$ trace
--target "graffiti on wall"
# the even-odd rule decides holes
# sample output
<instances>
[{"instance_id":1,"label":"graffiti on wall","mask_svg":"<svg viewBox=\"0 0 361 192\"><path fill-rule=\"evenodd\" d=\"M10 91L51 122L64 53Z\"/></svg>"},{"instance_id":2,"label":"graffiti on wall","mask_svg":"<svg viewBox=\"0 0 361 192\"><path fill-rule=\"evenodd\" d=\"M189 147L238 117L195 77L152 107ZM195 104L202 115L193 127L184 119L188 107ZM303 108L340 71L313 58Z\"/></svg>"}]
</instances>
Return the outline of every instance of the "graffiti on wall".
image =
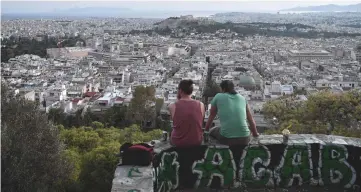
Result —
<instances>
[{"instance_id":1,"label":"graffiti on wall","mask_svg":"<svg viewBox=\"0 0 361 192\"><path fill-rule=\"evenodd\" d=\"M192 167L192 172L197 174L198 178L196 181L195 187L197 188L200 186L206 187L210 187L211 184L214 178L217 177L221 180L220 185L222 186L226 185L227 186L231 185L236 175L236 166L233 160L233 155L230 150L226 148L222 149L218 149L213 147L214 148L207 148L204 158L200 160L195 162ZM216 169L213 168L216 167Z\"/></svg>"},{"instance_id":2,"label":"graffiti on wall","mask_svg":"<svg viewBox=\"0 0 361 192\"><path fill-rule=\"evenodd\" d=\"M345 189L350 189L359 188L359 183L361 183L361 149L357 147L338 145L307 144L291 145L275 144L273 145L257 145L241 146L230 148L220 148L216 146L202 146L184 149L171 148L160 153L156 158L154 164L154 185L155 191L163 192L170 191L177 189L202 188L236 188L243 184L249 188L283 187L284 188L295 186L341 187Z\"/></svg>"},{"instance_id":3,"label":"graffiti on wall","mask_svg":"<svg viewBox=\"0 0 361 192\"><path fill-rule=\"evenodd\" d=\"M174 151L172 152L163 153L161 157L161 161L159 165L159 167L154 174L156 175L156 185L160 187L158 187L158 191L170 191L176 189L178 186L179 180L179 176L178 172L179 168L179 162L177 161L178 153Z\"/></svg>"}]
</instances>

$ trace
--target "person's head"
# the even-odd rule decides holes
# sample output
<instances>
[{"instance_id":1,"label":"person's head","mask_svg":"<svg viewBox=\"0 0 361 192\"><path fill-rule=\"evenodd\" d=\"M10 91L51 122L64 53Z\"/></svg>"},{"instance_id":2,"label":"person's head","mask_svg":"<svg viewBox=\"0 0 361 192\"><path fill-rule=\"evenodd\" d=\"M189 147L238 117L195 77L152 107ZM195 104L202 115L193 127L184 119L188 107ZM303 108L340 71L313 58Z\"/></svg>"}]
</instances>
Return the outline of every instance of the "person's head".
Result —
<instances>
[{"instance_id":1,"label":"person's head","mask_svg":"<svg viewBox=\"0 0 361 192\"><path fill-rule=\"evenodd\" d=\"M223 80L225 81L222 81L220 85L222 92L232 94L237 94L237 93L234 89L234 85L232 81L228 80Z\"/></svg>"},{"instance_id":2,"label":"person's head","mask_svg":"<svg viewBox=\"0 0 361 192\"><path fill-rule=\"evenodd\" d=\"M193 91L193 81L191 80L183 80L179 83L178 88L178 99L179 99L186 96L191 96L191 95Z\"/></svg>"}]
</instances>

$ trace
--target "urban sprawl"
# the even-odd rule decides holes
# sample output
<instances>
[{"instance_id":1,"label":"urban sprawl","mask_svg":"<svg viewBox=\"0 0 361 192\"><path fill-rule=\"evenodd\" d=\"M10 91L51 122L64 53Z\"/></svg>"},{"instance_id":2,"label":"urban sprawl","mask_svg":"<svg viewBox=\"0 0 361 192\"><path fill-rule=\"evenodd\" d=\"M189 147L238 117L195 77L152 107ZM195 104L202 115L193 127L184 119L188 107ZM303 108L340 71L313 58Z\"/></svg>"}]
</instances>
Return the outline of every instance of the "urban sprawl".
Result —
<instances>
[{"instance_id":1,"label":"urban sprawl","mask_svg":"<svg viewBox=\"0 0 361 192\"><path fill-rule=\"evenodd\" d=\"M70 115L81 109L96 113L105 111L113 106L128 105L132 98L135 87L140 85L147 86L153 85L156 89L156 98L165 99L161 112L168 113L167 105L177 100L177 85L183 79L191 79L195 82L193 96L201 100L209 80L218 84L223 80L232 80L237 87L236 91L246 97L254 114L257 126L266 128L271 125L265 121L262 114L262 106L266 101L286 95L297 94L299 100L307 100L308 95L327 88L336 94L361 88L361 38L360 13L318 13L284 14L229 13L203 17L183 16L165 19L92 18L75 20L70 19L2 20L2 57L6 54L14 54L6 61L2 60L1 67L2 78L14 89L15 93L28 99L39 103L39 108L48 112L51 108L60 108ZM24 38L40 44L50 39L56 39L57 45L46 49L45 55L32 55L30 50L21 54L10 53L19 48L16 42L21 42ZM68 38L78 39L72 47L65 46Z\"/></svg>"}]
</instances>

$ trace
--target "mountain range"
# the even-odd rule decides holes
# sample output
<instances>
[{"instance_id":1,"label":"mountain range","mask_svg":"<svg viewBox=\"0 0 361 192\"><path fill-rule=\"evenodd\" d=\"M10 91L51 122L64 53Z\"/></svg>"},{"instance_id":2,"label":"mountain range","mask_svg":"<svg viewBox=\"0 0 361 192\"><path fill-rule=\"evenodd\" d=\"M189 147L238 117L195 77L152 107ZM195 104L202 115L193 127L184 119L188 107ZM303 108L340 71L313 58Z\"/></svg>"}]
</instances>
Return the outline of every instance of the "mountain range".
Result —
<instances>
[{"instance_id":1,"label":"mountain range","mask_svg":"<svg viewBox=\"0 0 361 192\"><path fill-rule=\"evenodd\" d=\"M101 7L86 7L82 8L74 8L63 10L58 10L52 13L54 14L65 15L80 16L90 16L92 15L97 16L101 15L114 16L118 16L122 14L123 13L127 13L132 11L131 9L125 8L119 8Z\"/></svg>"},{"instance_id":2,"label":"mountain range","mask_svg":"<svg viewBox=\"0 0 361 192\"><path fill-rule=\"evenodd\" d=\"M81 8L77 7L75 8L43 12L35 13L10 12L5 11L7 10L2 10L2 17L7 19L24 18L47 18L66 17L70 18L75 17L73 18L96 17L113 17L134 18L166 18L174 16L185 15L194 15L203 16L212 15L218 12L212 11L178 11L166 10L162 11L146 10L140 10L125 8L96 7L89 7Z\"/></svg>"},{"instance_id":3,"label":"mountain range","mask_svg":"<svg viewBox=\"0 0 361 192\"><path fill-rule=\"evenodd\" d=\"M313 12L361 12L361 3L357 3L359 4L345 5L338 5L332 4L316 6L301 7L297 7L289 9L285 9L279 11L281 12L293 11L298 12L296 11L304 12L308 12L306 11Z\"/></svg>"},{"instance_id":4,"label":"mountain range","mask_svg":"<svg viewBox=\"0 0 361 192\"><path fill-rule=\"evenodd\" d=\"M33 19L37 18L41 18L72 17L76 18L93 17L113 17L136 18L165 18L175 16L185 15L204 16L214 15L220 11L191 11L157 10L137 10L127 8L97 7L87 7L83 8L77 7L71 9L59 10L47 11L35 13L33 12L14 12L3 9L1 10L2 14L1 13L2 19L31 18ZM317 6L301 7L297 7L289 9L280 10L280 12L334 12L338 11L343 12L361 12L361 3L350 5L337 5L333 4Z\"/></svg>"}]
</instances>

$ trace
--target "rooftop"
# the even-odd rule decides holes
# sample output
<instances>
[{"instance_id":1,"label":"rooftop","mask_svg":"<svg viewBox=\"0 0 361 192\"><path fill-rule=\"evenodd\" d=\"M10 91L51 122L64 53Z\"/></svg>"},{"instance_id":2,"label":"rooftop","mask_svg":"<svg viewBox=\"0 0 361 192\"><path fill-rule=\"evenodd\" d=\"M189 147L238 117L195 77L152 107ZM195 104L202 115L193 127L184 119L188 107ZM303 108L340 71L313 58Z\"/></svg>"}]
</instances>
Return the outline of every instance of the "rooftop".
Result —
<instances>
[{"instance_id":1,"label":"rooftop","mask_svg":"<svg viewBox=\"0 0 361 192\"><path fill-rule=\"evenodd\" d=\"M331 53L325 50L290 50L291 53L302 53L300 54L304 53L308 53L306 54L311 53L316 53L314 54L321 53L328 53L326 54Z\"/></svg>"}]
</instances>

